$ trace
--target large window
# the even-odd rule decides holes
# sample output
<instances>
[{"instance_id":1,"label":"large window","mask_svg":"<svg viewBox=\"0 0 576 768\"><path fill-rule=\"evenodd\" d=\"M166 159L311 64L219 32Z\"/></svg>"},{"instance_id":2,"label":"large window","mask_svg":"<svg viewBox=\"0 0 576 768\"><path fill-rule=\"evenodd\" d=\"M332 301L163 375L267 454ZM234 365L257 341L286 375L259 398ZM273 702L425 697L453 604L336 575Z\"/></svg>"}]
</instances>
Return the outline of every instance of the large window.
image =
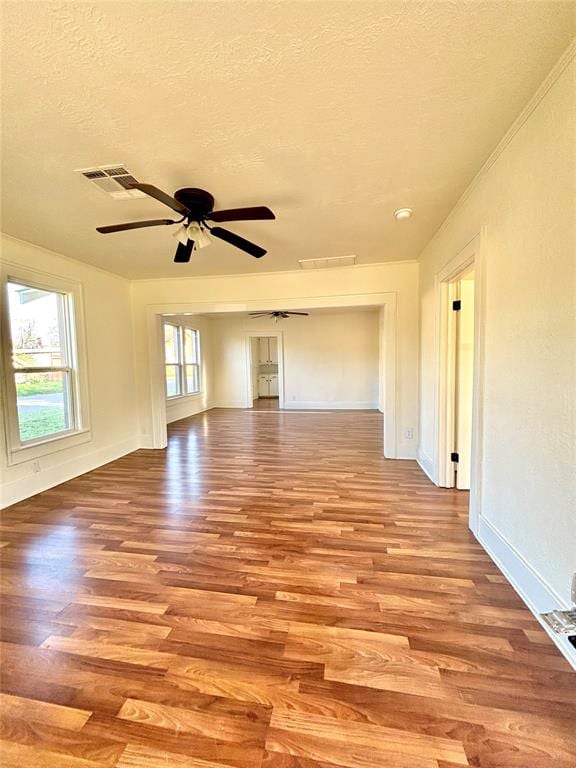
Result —
<instances>
[{"instance_id":1,"label":"large window","mask_svg":"<svg viewBox=\"0 0 576 768\"><path fill-rule=\"evenodd\" d=\"M8 332L6 365L6 402L10 451L24 451L47 442L77 434L82 429L76 343L76 334L73 291L57 290L47 286L9 278L6 282L6 300Z\"/></svg>"},{"instance_id":2,"label":"large window","mask_svg":"<svg viewBox=\"0 0 576 768\"><path fill-rule=\"evenodd\" d=\"M164 332L166 390L168 398L196 394L201 391L200 361L200 352L199 331L188 327L165 323Z\"/></svg>"}]
</instances>

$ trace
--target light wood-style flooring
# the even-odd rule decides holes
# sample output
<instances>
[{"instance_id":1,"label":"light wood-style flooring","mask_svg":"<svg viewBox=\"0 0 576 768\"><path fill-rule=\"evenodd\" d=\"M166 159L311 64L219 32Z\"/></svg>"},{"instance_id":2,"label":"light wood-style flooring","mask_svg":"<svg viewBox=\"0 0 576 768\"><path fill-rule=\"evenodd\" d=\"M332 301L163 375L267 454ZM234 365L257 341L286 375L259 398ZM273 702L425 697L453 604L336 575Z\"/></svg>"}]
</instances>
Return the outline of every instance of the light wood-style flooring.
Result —
<instances>
[{"instance_id":1,"label":"light wood-style flooring","mask_svg":"<svg viewBox=\"0 0 576 768\"><path fill-rule=\"evenodd\" d=\"M576 764L576 676L467 528L467 494L435 488L414 462L383 460L381 415L374 412L308 413L215 410L171 425L167 451L139 451L5 510L2 517L2 673L0 765L4 768L380 768L573 768Z\"/></svg>"}]
</instances>

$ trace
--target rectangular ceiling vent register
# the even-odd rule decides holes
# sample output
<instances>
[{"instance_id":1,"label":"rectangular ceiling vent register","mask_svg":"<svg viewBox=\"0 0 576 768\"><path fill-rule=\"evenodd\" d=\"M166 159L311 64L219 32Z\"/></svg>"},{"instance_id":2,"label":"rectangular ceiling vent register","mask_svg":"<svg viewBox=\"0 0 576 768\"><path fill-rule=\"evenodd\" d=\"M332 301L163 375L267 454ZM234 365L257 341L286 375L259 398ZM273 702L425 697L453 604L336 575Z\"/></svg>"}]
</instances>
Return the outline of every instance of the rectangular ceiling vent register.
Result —
<instances>
[{"instance_id":1,"label":"rectangular ceiling vent register","mask_svg":"<svg viewBox=\"0 0 576 768\"><path fill-rule=\"evenodd\" d=\"M137 183L137 179L122 165L117 164L84 169L79 169L75 171L83 176L100 190L115 199L125 199L142 198L146 197L145 193L138 190L130 189L131 184Z\"/></svg>"},{"instance_id":2,"label":"rectangular ceiling vent register","mask_svg":"<svg viewBox=\"0 0 576 768\"><path fill-rule=\"evenodd\" d=\"M356 255L347 255L345 256L327 257L323 258L299 260L298 262L301 269L320 269L354 265L357 259Z\"/></svg>"}]
</instances>

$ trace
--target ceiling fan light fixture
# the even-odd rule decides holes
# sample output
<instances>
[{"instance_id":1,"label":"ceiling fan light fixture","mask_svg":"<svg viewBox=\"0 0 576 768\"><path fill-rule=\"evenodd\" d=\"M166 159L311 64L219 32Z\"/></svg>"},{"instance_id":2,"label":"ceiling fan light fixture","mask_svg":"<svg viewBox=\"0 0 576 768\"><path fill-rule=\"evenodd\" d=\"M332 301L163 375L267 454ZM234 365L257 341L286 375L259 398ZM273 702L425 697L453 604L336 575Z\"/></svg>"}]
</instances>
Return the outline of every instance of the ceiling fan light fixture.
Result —
<instances>
[{"instance_id":1,"label":"ceiling fan light fixture","mask_svg":"<svg viewBox=\"0 0 576 768\"><path fill-rule=\"evenodd\" d=\"M188 238L194 241L196 249L201 249L209 246L213 243L205 230L196 222L192 222L187 229L187 234Z\"/></svg>"},{"instance_id":2,"label":"ceiling fan light fixture","mask_svg":"<svg viewBox=\"0 0 576 768\"><path fill-rule=\"evenodd\" d=\"M405 220L411 217L413 213L413 209L407 207L404 208L400 208L394 211L394 217L398 220Z\"/></svg>"},{"instance_id":3,"label":"ceiling fan light fixture","mask_svg":"<svg viewBox=\"0 0 576 768\"><path fill-rule=\"evenodd\" d=\"M185 246L188 240L191 239L188 234L186 226L180 224L174 232L173 235L181 244Z\"/></svg>"}]
</instances>

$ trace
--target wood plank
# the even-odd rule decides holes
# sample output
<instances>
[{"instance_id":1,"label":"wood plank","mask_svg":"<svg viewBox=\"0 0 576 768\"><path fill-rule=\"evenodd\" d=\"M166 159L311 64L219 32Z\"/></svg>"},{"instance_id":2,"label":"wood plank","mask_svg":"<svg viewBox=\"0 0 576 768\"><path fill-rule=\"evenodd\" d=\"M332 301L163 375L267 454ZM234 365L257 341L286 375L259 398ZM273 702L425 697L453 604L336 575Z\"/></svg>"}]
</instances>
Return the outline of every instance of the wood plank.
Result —
<instances>
[{"instance_id":1,"label":"wood plank","mask_svg":"<svg viewBox=\"0 0 576 768\"><path fill-rule=\"evenodd\" d=\"M68 730L79 731L85 725L92 713L44 701L34 700L13 695L0 693L0 711L2 715L12 718L31 720L51 725L55 725Z\"/></svg>"},{"instance_id":2,"label":"wood plank","mask_svg":"<svg viewBox=\"0 0 576 768\"><path fill-rule=\"evenodd\" d=\"M167 451L138 451L3 511L2 536L2 705L0 754L2 766L53 768L411 768L569 768L576 765L574 674L467 527L468 494L434 487L414 462L395 462L382 458L382 416L375 412L252 412L218 409L170 425Z\"/></svg>"}]
</instances>

